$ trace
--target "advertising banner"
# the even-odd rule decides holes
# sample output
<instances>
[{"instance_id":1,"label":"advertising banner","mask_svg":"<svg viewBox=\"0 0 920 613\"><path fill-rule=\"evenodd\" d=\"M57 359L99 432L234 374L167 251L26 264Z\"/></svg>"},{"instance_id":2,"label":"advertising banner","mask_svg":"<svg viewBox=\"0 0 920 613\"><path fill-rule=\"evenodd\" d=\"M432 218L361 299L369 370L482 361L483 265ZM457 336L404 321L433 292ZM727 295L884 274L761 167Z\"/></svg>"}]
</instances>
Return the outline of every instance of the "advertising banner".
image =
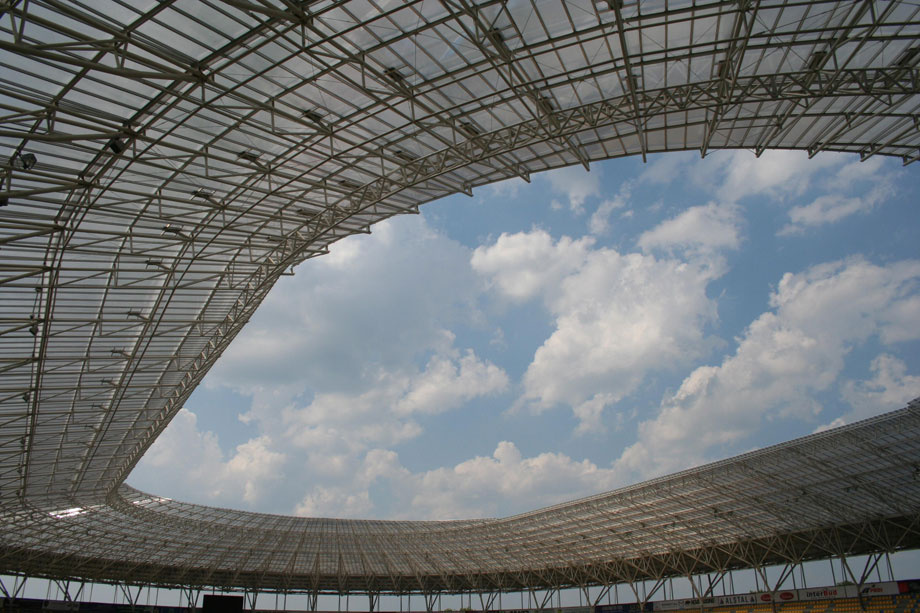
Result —
<instances>
[{"instance_id":1,"label":"advertising banner","mask_svg":"<svg viewBox=\"0 0 920 613\"><path fill-rule=\"evenodd\" d=\"M902 593L920 593L920 580L865 583L861 588L854 585L837 586L783 590L775 592L754 592L743 594L707 597L703 599L691 598L659 601L654 603L654 611L675 611L726 606L748 606L756 604L822 600L891 595ZM630 613L627 611L611 611L603 613Z\"/></svg>"},{"instance_id":2,"label":"advertising banner","mask_svg":"<svg viewBox=\"0 0 920 613\"><path fill-rule=\"evenodd\" d=\"M860 594L863 596L891 595L895 595L899 593L899 589L898 582L884 582L878 583L864 584L859 590Z\"/></svg>"},{"instance_id":3,"label":"advertising banner","mask_svg":"<svg viewBox=\"0 0 920 613\"><path fill-rule=\"evenodd\" d=\"M855 596L855 592L852 596L847 594L846 586L835 586L833 587L807 588L798 590L800 600L821 600L843 598Z\"/></svg>"},{"instance_id":4,"label":"advertising banner","mask_svg":"<svg viewBox=\"0 0 920 613\"><path fill-rule=\"evenodd\" d=\"M791 602L799 600L799 597L797 593L798 590L782 590L784 591L772 592L761 592L757 594L759 601L765 603L775 602L779 603L784 602Z\"/></svg>"},{"instance_id":5,"label":"advertising banner","mask_svg":"<svg viewBox=\"0 0 920 613\"><path fill-rule=\"evenodd\" d=\"M718 602L720 606L751 605L756 604L761 601L758 598L756 593L749 593L747 594L743 594L729 595L717 597Z\"/></svg>"},{"instance_id":6,"label":"advertising banner","mask_svg":"<svg viewBox=\"0 0 920 613\"><path fill-rule=\"evenodd\" d=\"M701 600L697 598L681 599L654 602L654 610L659 611L671 611L689 609L699 609L700 607L707 608L717 606L715 598L705 598Z\"/></svg>"},{"instance_id":7,"label":"advertising banner","mask_svg":"<svg viewBox=\"0 0 920 613\"><path fill-rule=\"evenodd\" d=\"M595 607L595 613L639 613L641 609L639 603L626 603L624 604L617 604L599 605ZM650 602L645 604L644 611L653 611L653 603Z\"/></svg>"}]
</instances>

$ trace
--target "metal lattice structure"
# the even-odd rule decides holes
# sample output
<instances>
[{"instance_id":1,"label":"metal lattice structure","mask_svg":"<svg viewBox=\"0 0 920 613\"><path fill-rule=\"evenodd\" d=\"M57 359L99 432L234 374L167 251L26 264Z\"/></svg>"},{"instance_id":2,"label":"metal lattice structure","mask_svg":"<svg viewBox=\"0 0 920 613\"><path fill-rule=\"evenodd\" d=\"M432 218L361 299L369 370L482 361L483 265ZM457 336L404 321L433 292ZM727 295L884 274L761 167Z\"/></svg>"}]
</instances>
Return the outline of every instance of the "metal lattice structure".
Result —
<instances>
[{"instance_id":1,"label":"metal lattice structure","mask_svg":"<svg viewBox=\"0 0 920 613\"><path fill-rule=\"evenodd\" d=\"M128 576L161 584L263 585L311 590L437 590L596 583L618 576L674 572L689 562L732 565L746 556L721 558L706 539L782 557L768 540L803 533L816 535L794 555L812 556L829 537L867 551L916 545L917 493L905 458L918 459L916 415L905 411L877 425L838 434L869 467L876 460L899 500L844 512L849 494L829 493L840 515L810 507L714 497L708 522L673 511L674 530L698 534L639 540L640 528L621 528L615 502L642 490L675 502L741 474L768 469L748 460L509 520L444 524L359 522L278 518L178 504L132 491L122 482L282 274L342 238L450 193L555 167L660 151L786 148L899 156L907 164L920 156L920 5L906 1L686 0L628 1L317 0L102 1L9 0L0 4L0 443L1 570L119 580ZM809 440L782 464L792 483L814 484L821 467L808 458L822 446ZM901 460L859 432L891 431ZM862 488L862 461L841 479ZM645 556L620 563L626 547ZM791 496L780 487L757 496ZM724 502L737 514L719 517ZM615 526L619 540L602 539Z\"/></svg>"},{"instance_id":2,"label":"metal lattice structure","mask_svg":"<svg viewBox=\"0 0 920 613\"><path fill-rule=\"evenodd\" d=\"M219 509L172 501L123 486L87 506L53 509L27 505L5 509L0 526L5 546L0 554L0 569L50 576L178 586L210 586L267 591L395 593L486 592L609 585L775 565L794 565L813 559L893 551L920 546L920 401L910 407L875 419L598 496L503 519L452 521L373 521L297 518Z\"/></svg>"}]
</instances>

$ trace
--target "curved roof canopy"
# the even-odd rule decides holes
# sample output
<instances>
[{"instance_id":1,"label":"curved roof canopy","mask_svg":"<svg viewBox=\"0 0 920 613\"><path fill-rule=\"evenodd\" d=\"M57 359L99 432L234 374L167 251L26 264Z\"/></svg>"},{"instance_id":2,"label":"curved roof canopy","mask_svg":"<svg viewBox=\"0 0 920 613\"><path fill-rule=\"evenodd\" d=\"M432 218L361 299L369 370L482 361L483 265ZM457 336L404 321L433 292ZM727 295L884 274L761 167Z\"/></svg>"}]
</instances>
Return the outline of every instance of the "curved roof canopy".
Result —
<instances>
[{"instance_id":1,"label":"curved roof canopy","mask_svg":"<svg viewBox=\"0 0 920 613\"><path fill-rule=\"evenodd\" d=\"M920 401L912 407L871 420L597 496L504 519L432 522L317 519L258 514L180 503L121 486L105 498L65 509L27 504L6 509L0 519L0 568L40 575L180 586L184 585L313 592L487 592L620 583L779 564L796 564L806 560L920 547Z\"/></svg>"},{"instance_id":2,"label":"curved roof canopy","mask_svg":"<svg viewBox=\"0 0 920 613\"><path fill-rule=\"evenodd\" d=\"M571 584L569 565L581 565L592 582L608 577L595 569L623 555L602 533L615 531L625 544L641 529L618 532L620 494L515 518L431 525L276 518L183 505L140 494L121 483L281 275L341 238L437 198L499 180L591 160L675 150L798 148L899 156L908 164L920 155L920 6L908 1L684 0L409 1L317 0L12 1L0 6L0 438L1 568L55 575L63 558L88 577L112 578L128 571L156 582L294 585L307 589L445 589L462 585ZM828 527L833 518L812 509L782 517L763 499L749 498L743 524L711 507L720 534L678 523L673 528L728 540ZM641 541L651 559L704 541L673 540L658 529L658 540ZM876 521L905 512L854 510L844 521ZM905 413L884 423L915 434L916 420ZM916 515L916 492L904 485L905 508ZM883 471L903 477L904 464L890 459ZM594 521L586 534L576 531L572 517ZM460 554L470 539L485 544ZM172 562L150 554L161 546ZM847 508L840 493L833 508ZM731 469L744 474L745 460Z\"/></svg>"}]
</instances>

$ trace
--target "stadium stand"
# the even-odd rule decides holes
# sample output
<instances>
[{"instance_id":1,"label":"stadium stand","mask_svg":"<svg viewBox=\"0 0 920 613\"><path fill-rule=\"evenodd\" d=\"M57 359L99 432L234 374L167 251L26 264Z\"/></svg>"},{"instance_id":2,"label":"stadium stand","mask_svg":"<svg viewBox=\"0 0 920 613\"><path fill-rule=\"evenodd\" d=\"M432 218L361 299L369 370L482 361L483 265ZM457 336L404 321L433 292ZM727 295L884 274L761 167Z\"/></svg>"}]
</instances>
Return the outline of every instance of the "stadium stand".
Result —
<instances>
[{"instance_id":1,"label":"stadium stand","mask_svg":"<svg viewBox=\"0 0 920 613\"><path fill-rule=\"evenodd\" d=\"M267 593L336 594L365 594L372 610L380 594L418 594L430 609L439 594L575 589L848 555L893 552L920 546L920 409L914 404L885 416L598 496L508 518L433 522L353 521L273 516L186 504L131 489L124 480L278 280L294 266L327 252L329 245L393 215L415 213L423 203L497 181L593 160L668 151L773 148L894 156L910 165L920 157L920 8L909 0L775 0L435 1L296 0L118 1L9 0L0 3L0 147L5 155L0 210L0 573L56 579Z\"/></svg>"}]
</instances>

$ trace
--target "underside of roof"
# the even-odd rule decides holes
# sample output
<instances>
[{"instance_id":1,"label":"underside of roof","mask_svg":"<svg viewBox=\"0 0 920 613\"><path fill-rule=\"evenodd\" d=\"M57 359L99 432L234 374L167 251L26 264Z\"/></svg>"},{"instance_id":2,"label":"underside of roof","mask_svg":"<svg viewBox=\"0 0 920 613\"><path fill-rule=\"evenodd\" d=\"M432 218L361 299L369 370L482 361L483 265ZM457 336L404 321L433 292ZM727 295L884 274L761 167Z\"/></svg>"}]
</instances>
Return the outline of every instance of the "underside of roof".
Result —
<instances>
[{"instance_id":1,"label":"underside of roof","mask_svg":"<svg viewBox=\"0 0 920 613\"><path fill-rule=\"evenodd\" d=\"M0 488L2 570L115 579L132 576L163 584L267 585L312 590L426 590L590 583L692 567L749 564L778 537L797 555L813 557L831 550L828 539L862 551L917 546L917 418L911 411L837 436L850 445L851 472L828 474L811 454L833 452L812 440L791 446L781 472L744 460L570 505L504 520L431 523L345 522L272 517L186 505L135 492L122 482L282 274L346 236L446 195L556 167L661 151L786 148L899 156L907 165L920 156L920 5L908 1L682 0L514 0L124 1L17 0L0 4ZM655 502L636 516L622 517L619 500L642 492ZM760 484L754 495L720 497L722 489L741 487L743 476ZM831 505L790 502L822 489L827 480ZM866 490L865 505L851 508L842 483ZM863 434L882 428L898 454Z\"/></svg>"},{"instance_id":2,"label":"underside of roof","mask_svg":"<svg viewBox=\"0 0 920 613\"><path fill-rule=\"evenodd\" d=\"M0 572L177 586L189 585L281 591L394 593L483 592L614 584L730 570L920 547L920 401L913 406L881 417L598 496L503 519L452 521L367 521L287 517L205 507L152 496L122 485L105 499L82 507L52 508L27 504L5 509L0 522Z\"/></svg>"}]
</instances>

